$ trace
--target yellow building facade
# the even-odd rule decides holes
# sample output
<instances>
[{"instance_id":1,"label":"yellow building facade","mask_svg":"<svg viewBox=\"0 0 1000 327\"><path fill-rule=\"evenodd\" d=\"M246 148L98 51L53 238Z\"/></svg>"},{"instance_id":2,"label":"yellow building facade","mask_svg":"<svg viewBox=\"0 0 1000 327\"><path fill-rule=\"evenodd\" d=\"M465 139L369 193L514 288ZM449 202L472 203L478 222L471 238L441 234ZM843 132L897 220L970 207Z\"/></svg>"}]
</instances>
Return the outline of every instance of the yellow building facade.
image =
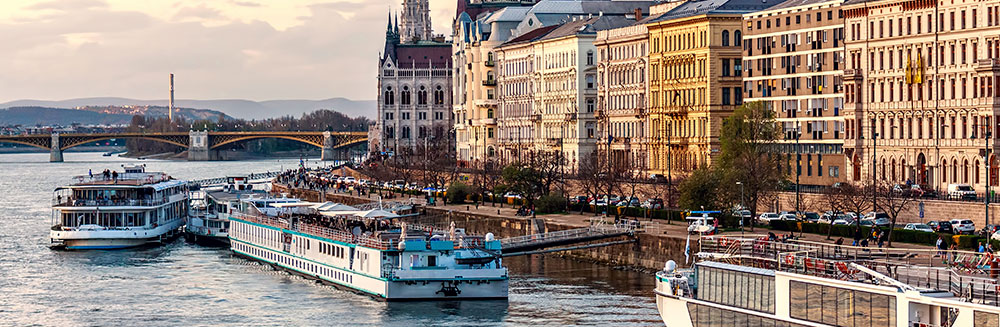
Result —
<instances>
[{"instance_id":1,"label":"yellow building facade","mask_svg":"<svg viewBox=\"0 0 1000 327\"><path fill-rule=\"evenodd\" d=\"M649 55L649 124L651 139L649 143L649 163L651 172L668 176L683 176L700 167L707 167L718 156L720 148L719 138L723 119L729 116L742 102L741 72L742 58L742 38L741 34L742 14L739 10L726 10L718 12L712 10L688 9L686 4L664 14L647 20Z\"/></svg>"}]
</instances>

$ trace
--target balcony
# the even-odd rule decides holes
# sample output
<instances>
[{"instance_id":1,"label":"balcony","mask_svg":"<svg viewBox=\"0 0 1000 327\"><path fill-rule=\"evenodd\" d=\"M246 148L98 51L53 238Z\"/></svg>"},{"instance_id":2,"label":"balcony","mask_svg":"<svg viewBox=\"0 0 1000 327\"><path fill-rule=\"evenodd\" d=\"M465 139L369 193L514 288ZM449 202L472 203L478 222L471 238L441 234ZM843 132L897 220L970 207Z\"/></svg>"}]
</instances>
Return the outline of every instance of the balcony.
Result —
<instances>
[{"instance_id":1,"label":"balcony","mask_svg":"<svg viewBox=\"0 0 1000 327\"><path fill-rule=\"evenodd\" d=\"M495 65L495 61L491 59L488 60L484 62L484 66L489 67L494 67Z\"/></svg>"},{"instance_id":2,"label":"balcony","mask_svg":"<svg viewBox=\"0 0 1000 327\"><path fill-rule=\"evenodd\" d=\"M485 86L496 86L497 84L497 83L496 79L491 78L489 79L483 80L482 85Z\"/></svg>"},{"instance_id":3,"label":"balcony","mask_svg":"<svg viewBox=\"0 0 1000 327\"><path fill-rule=\"evenodd\" d=\"M980 59L976 61L976 70L981 72L996 71L1000 71L1000 59L994 58L989 59Z\"/></svg>"},{"instance_id":4,"label":"balcony","mask_svg":"<svg viewBox=\"0 0 1000 327\"><path fill-rule=\"evenodd\" d=\"M540 114L534 114L529 116L531 121L536 122L540 122L542 119L542 115Z\"/></svg>"},{"instance_id":5,"label":"balcony","mask_svg":"<svg viewBox=\"0 0 1000 327\"><path fill-rule=\"evenodd\" d=\"M848 69L844 70L844 79L847 80L862 80L863 78L863 70L859 69Z\"/></svg>"},{"instance_id":6,"label":"balcony","mask_svg":"<svg viewBox=\"0 0 1000 327\"><path fill-rule=\"evenodd\" d=\"M645 108L634 108L632 111L635 116L640 118L646 116L647 113Z\"/></svg>"},{"instance_id":7,"label":"balcony","mask_svg":"<svg viewBox=\"0 0 1000 327\"><path fill-rule=\"evenodd\" d=\"M476 106L485 107L493 107L497 106L498 102L496 99L477 99L473 102Z\"/></svg>"},{"instance_id":8,"label":"balcony","mask_svg":"<svg viewBox=\"0 0 1000 327\"><path fill-rule=\"evenodd\" d=\"M564 120L568 122L576 120L578 116L577 113L567 113L565 114L564 115Z\"/></svg>"}]
</instances>

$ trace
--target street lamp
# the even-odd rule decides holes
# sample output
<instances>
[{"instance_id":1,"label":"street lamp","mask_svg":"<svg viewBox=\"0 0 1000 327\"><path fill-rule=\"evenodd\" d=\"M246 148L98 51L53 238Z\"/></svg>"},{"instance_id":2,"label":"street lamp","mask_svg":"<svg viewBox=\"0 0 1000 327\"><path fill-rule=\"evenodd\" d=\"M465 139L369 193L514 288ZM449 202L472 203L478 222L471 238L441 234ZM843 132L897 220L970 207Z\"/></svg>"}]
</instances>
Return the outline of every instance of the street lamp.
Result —
<instances>
[{"instance_id":1,"label":"street lamp","mask_svg":"<svg viewBox=\"0 0 1000 327\"><path fill-rule=\"evenodd\" d=\"M990 126L984 126L985 150L984 156L986 164L985 164L987 175L985 192L985 224L988 228L990 218L989 214L990 192L991 174L989 141L992 136Z\"/></svg>"},{"instance_id":2,"label":"street lamp","mask_svg":"<svg viewBox=\"0 0 1000 327\"><path fill-rule=\"evenodd\" d=\"M746 208L743 201L744 201L744 185L741 181L737 181L736 184L740 186L741 194L740 201L740 205L741 209L739 213L740 219L741 233L743 232L744 226L744 221L745 217L742 215L742 211L747 209Z\"/></svg>"}]
</instances>

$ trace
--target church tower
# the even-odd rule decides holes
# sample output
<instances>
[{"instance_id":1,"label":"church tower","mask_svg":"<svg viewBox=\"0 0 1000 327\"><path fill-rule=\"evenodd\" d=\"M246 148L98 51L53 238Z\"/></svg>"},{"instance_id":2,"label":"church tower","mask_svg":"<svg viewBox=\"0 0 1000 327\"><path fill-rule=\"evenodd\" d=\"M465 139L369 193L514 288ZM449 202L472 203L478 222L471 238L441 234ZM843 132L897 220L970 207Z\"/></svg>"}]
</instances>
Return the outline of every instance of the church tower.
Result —
<instances>
[{"instance_id":1,"label":"church tower","mask_svg":"<svg viewBox=\"0 0 1000 327\"><path fill-rule=\"evenodd\" d=\"M429 13L429 0L403 0L402 5L402 15L397 22L400 24L400 37L403 43L409 43L418 40L431 40L432 36L431 19Z\"/></svg>"}]
</instances>

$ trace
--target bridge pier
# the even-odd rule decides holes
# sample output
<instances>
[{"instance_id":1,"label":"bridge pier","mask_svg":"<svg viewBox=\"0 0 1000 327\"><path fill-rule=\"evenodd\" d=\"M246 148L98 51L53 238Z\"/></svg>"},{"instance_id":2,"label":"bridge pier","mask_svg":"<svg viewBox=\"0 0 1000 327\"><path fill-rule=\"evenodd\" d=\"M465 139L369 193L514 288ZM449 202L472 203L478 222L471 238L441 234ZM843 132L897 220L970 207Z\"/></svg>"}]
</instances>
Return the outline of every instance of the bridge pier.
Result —
<instances>
[{"instance_id":1,"label":"bridge pier","mask_svg":"<svg viewBox=\"0 0 1000 327\"><path fill-rule=\"evenodd\" d=\"M50 162L63 162L63 154L61 148L60 139L58 133L53 133L51 136L50 160Z\"/></svg>"},{"instance_id":2,"label":"bridge pier","mask_svg":"<svg viewBox=\"0 0 1000 327\"><path fill-rule=\"evenodd\" d=\"M323 144L321 152L321 161L332 161L337 159L334 149L334 141L332 136L330 132L326 131L327 132L323 132L324 139L323 140Z\"/></svg>"},{"instance_id":3,"label":"bridge pier","mask_svg":"<svg viewBox=\"0 0 1000 327\"><path fill-rule=\"evenodd\" d=\"M189 134L188 161L208 161L212 160L208 144L208 131L197 131L191 130Z\"/></svg>"}]
</instances>

